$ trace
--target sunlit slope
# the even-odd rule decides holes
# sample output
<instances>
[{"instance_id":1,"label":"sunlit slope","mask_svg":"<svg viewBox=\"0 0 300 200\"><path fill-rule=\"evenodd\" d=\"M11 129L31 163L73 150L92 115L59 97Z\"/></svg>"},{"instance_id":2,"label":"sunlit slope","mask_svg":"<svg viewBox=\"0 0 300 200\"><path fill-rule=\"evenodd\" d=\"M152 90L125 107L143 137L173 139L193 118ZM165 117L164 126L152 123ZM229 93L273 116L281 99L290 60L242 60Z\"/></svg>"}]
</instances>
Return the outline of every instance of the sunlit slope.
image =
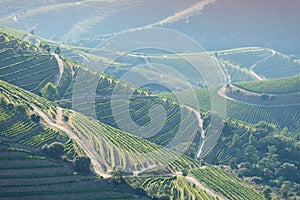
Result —
<instances>
[{"instance_id":1,"label":"sunlit slope","mask_svg":"<svg viewBox=\"0 0 300 200\"><path fill-rule=\"evenodd\" d=\"M76 134L77 136L73 138L83 151L93 152L86 155L93 155L100 168L101 172L109 172L115 167L121 167L123 170L132 172L135 171L140 172L149 170L153 168L163 167L171 171L179 170L187 167L190 168L198 166L197 162L192 159L168 149L124 132L85 116L74 111L69 111L67 115L72 119L71 124L64 124L70 132L68 136ZM53 123L59 123L54 120L63 117L58 115L58 111L54 104L49 103L48 101L33 94L25 91L17 87L1 81L1 89L2 93L6 98L10 97L16 101L28 105L32 103L36 106L40 107L42 112L49 116L50 120L54 116ZM18 121L13 118L18 123L25 124L19 127L26 127L19 131L15 131L16 133L23 134L32 130L35 130L35 125L28 120L22 118ZM42 137L31 137L35 134L28 134L28 138L25 136L19 139L21 144L25 144L31 146L35 145L34 140L40 141L43 144ZM18 126L14 124L15 121L8 122L4 129L14 129L18 130ZM11 118L14 116L8 112L2 115L7 118ZM9 138L11 137L15 137L15 135L7 135L5 131L2 135ZM50 125L45 118L46 124Z\"/></svg>"},{"instance_id":2,"label":"sunlit slope","mask_svg":"<svg viewBox=\"0 0 300 200\"><path fill-rule=\"evenodd\" d=\"M284 93L300 92L299 86L300 84L300 75L298 74L299 75L289 77L287 78L272 79L265 81L245 82L233 83L237 86L248 91L259 93L277 94Z\"/></svg>"},{"instance_id":3,"label":"sunlit slope","mask_svg":"<svg viewBox=\"0 0 300 200\"><path fill-rule=\"evenodd\" d=\"M0 172L0 197L6 199L55 199L85 199L89 198L96 199L149 199L145 197L136 195L134 191L129 187L125 185L121 185L117 186L112 184L105 180L102 180L93 176L74 175L74 170L67 164L60 162L41 156L35 152L18 148L15 148L8 144L0 142L0 153L1 157Z\"/></svg>"},{"instance_id":4,"label":"sunlit slope","mask_svg":"<svg viewBox=\"0 0 300 200\"><path fill-rule=\"evenodd\" d=\"M137 195L136 192L124 184L115 185L90 173L86 175L77 175L72 166L72 160L79 156L85 155L85 151L81 147L79 141L71 138L63 131L49 124L42 118L38 121L34 121L32 115L40 115L33 110L33 106L38 106L43 112L47 113L51 116L55 116L55 106L54 104L31 93L2 81L1 80L0 97L1 102L0 109L0 156L1 161L0 164L0 194L1 198L10 199L57 199L61 198L70 199L84 199L88 198L97 199L149 199L144 195ZM63 146L62 159L51 154L47 154L44 149L44 145L50 145L54 144L58 142ZM56 119L62 116L56 115ZM66 120L64 123L69 124ZM66 116L66 112L62 112Z\"/></svg>"},{"instance_id":5,"label":"sunlit slope","mask_svg":"<svg viewBox=\"0 0 300 200\"><path fill-rule=\"evenodd\" d=\"M45 52L41 52L34 46L24 42L12 38L5 34L0 34L0 50L1 48L0 59L1 59L0 64L1 71L0 72L0 79L20 86L30 91L37 92L48 82L54 83L59 77L54 77L59 74L59 69L58 64L55 57Z\"/></svg>"},{"instance_id":6,"label":"sunlit slope","mask_svg":"<svg viewBox=\"0 0 300 200\"><path fill-rule=\"evenodd\" d=\"M174 102L166 101L165 99L149 96L148 92L103 74L98 73L70 60L60 57L51 55L37 49L34 51L28 51L28 60L39 61L33 58L41 52L43 52L47 58L52 59L56 62L55 71L47 69L48 65L44 65L41 63L36 63L37 68L34 68L33 77L30 71L32 67L31 62L25 60L23 52L16 52L20 45L27 44L3 34L3 37L8 38L3 47L4 54L3 55L7 61L1 63L6 70L0 72L2 80L6 80L11 76L14 78L7 81L11 83L39 94L42 87L49 82L46 77L53 77L52 82L57 85L59 95L58 99L61 105L79 111L84 114L98 119L99 121L123 130L134 135L142 135L147 139L158 144L166 146L171 141L178 135L181 135L183 143L187 140L187 144L195 139L199 142L199 126L195 115L192 111L185 107L180 106ZM159 113L151 119L148 115L149 111ZM22 83L18 82L20 74L17 72L20 71L25 74L22 78ZM26 85L35 83L38 87L32 89ZM16 43L16 46L11 48L5 47L10 43ZM15 63L14 57L20 57L19 64ZM35 72L40 70L43 70L43 75ZM180 149L180 146L173 145L174 149ZM118 120L114 120L116 116L120 116ZM58 60L62 66L59 67ZM129 113L124 112L128 109ZM186 129L182 127L186 125ZM111 105L112 102L116 104ZM186 136L184 140L183 136Z\"/></svg>"}]
</instances>

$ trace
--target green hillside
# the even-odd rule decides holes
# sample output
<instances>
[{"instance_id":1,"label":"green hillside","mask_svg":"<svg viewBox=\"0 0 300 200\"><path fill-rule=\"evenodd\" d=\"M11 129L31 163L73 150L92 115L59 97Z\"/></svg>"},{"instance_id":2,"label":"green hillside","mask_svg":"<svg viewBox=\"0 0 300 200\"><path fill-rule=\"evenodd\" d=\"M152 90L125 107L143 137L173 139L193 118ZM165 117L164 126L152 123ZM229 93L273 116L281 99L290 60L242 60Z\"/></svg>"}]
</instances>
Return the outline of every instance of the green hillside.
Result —
<instances>
[{"instance_id":1,"label":"green hillside","mask_svg":"<svg viewBox=\"0 0 300 200\"><path fill-rule=\"evenodd\" d=\"M295 75L297 76L286 77L288 78L271 79L266 81L244 82L239 83L235 83L233 84L239 87L252 92L261 93L278 94L283 93L298 92L300 91L299 87L300 83L300 75Z\"/></svg>"},{"instance_id":2,"label":"green hillside","mask_svg":"<svg viewBox=\"0 0 300 200\"><path fill-rule=\"evenodd\" d=\"M70 110L71 111L65 111L65 115L72 119L70 126L76 127L75 132L82 141L76 141L80 146L85 139L83 138L89 138L93 140L91 147L101 162L106 163L101 170L102 172L110 171L114 168L120 167L125 171L140 171L147 170L148 166L156 166L167 167L169 170L174 171L197 166L197 162L190 158L179 154L175 152L134 136L128 134L105 124L100 123L96 120L91 119L81 114ZM23 116L24 117L13 118L14 114L7 113L2 109L6 117L5 121L6 125L2 129L3 136L9 139L23 134L18 140L21 144L29 146L35 146L39 147L43 144L48 142L46 140L52 141L55 133L50 134L48 130L34 131L39 128L27 117ZM15 104L21 103L25 105L29 105L33 103L37 106L42 108L42 112L51 114L52 118L57 119L62 116L58 116L57 110L54 104L51 105L48 101L19 88L1 81L1 94L4 98L9 99ZM68 144L68 140L66 137L64 141L67 146ZM13 130L13 135L11 135L11 130ZM47 138L44 138L45 134L46 133ZM86 142L90 143L87 139ZM34 99L40 99L37 101Z\"/></svg>"},{"instance_id":3,"label":"green hillside","mask_svg":"<svg viewBox=\"0 0 300 200\"><path fill-rule=\"evenodd\" d=\"M211 135L205 135L212 119L210 94L207 89L195 90L200 107L194 104L190 97L193 91L155 95L114 78L97 72L68 59L55 55L2 33L0 48L1 66L0 77L0 139L6 147L5 152L15 149L21 149L33 157L37 156L47 161L57 163L59 167L49 164L49 168L58 168L55 172L74 177L74 173L81 173L75 165L79 158L89 158L94 173L109 179L114 185L102 180L89 173L90 180L95 186L89 188L82 186L82 195L86 195L93 199L95 194L104 190L111 191L112 196L105 197L111 199L119 199L146 198L143 191L151 197L162 199L215 199L225 197L231 199L263 199L260 193L250 186L220 169L210 166L200 167L200 160L195 160L201 144L203 144L201 159L212 164L230 165L230 171L250 183L269 185L279 194L285 196L280 190L288 180L293 184L290 191L291 196L297 196L298 182L285 174L285 167L292 170L300 168L297 155L300 122L298 104L285 104L279 105L252 103L238 99L226 98L226 117L220 137L215 143L210 144ZM271 89L271 85L284 84L286 91L293 92L297 91L298 75L284 79L263 81L256 84L238 83L234 85L257 92L283 94L283 89ZM63 189L57 191L57 185L53 184L53 189L46 191L41 182L41 189L32 195L25 193L25 188L34 187L26 185L16 194L3 189L3 194L17 198L23 194L29 197L44 195L65 195L71 200L73 193ZM13 179L12 187L23 187L14 182L15 179L38 177L46 170L46 176L52 178L53 174L47 174L48 163L45 167L32 163L30 168L42 168L25 177L21 170L11 177L5 175L6 171L3 171L3 179ZM277 166L268 166L263 164L266 158L271 159L270 148L278 158ZM58 143L63 150L58 158L51 157L50 149ZM249 73L241 68L225 62L237 74L241 72L248 78ZM150 60L162 59L161 55L153 55L146 58ZM186 70L186 76L193 81L193 71ZM176 98L184 98L187 105L181 105ZM259 178L254 177L251 170L261 170L261 173L254 174ZM280 148L281 145L287 146L291 145L290 151ZM169 56L174 61L173 66L177 68L178 60ZM123 61L130 62L131 57L122 57ZM279 170L269 176L267 170L275 171ZM125 182L129 183L134 189L127 188ZM256 97L261 101L266 101L260 96ZM181 173L191 175L184 178ZM251 160L250 152L256 158ZM250 148L256 148L257 152L253 152ZM218 96L222 101L226 97ZM58 181L64 189L64 183ZM244 166L251 166L247 171ZM82 184L80 179L76 184ZM120 192L115 191L120 186ZM288 155L288 159L281 156ZM15 166L16 171L21 169ZM117 173L122 173L120 178ZM271 102L272 98L266 99Z\"/></svg>"},{"instance_id":4,"label":"green hillside","mask_svg":"<svg viewBox=\"0 0 300 200\"><path fill-rule=\"evenodd\" d=\"M149 199L144 195L138 195L135 191L125 184L114 185L110 181L104 180L90 173L84 175L78 174L77 169L72 167L72 162L74 163L77 158L86 154L76 140L71 139L62 131L56 129L48 124L42 119L32 116L38 116L32 108L33 105L39 106L45 112L53 112L54 106L46 100L2 81L1 81L0 92L0 102L1 100L0 111L1 115L0 122L0 155L1 162L0 167L0 197L7 199L58 199L62 198L69 199L85 199L89 198L96 199ZM51 154L45 150L45 145L50 146L54 144L60 144L63 148L61 153L62 157L57 157L57 153Z\"/></svg>"},{"instance_id":5,"label":"green hillside","mask_svg":"<svg viewBox=\"0 0 300 200\"><path fill-rule=\"evenodd\" d=\"M217 167L207 167L203 169L199 169L192 171L191 170L191 175L200 181L200 182L218 192L224 196L229 199L265 199L262 195L257 192L251 187L242 182L241 180L224 171Z\"/></svg>"},{"instance_id":6,"label":"green hillside","mask_svg":"<svg viewBox=\"0 0 300 200\"><path fill-rule=\"evenodd\" d=\"M1 142L0 147L1 160L0 169L0 198L7 199L78 199L129 199L149 199L146 197L136 195L134 191L129 187L125 185L114 185L106 180L100 179L94 176L89 176L77 175L71 167L67 164L44 157L39 155L34 152L22 149L17 149L5 143Z\"/></svg>"},{"instance_id":7,"label":"green hillside","mask_svg":"<svg viewBox=\"0 0 300 200\"><path fill-rule=\"evenodd\" d=\"M174 200L179 199L196 199L213 200L217 199L217 198L207 193L206 191L199 188L194 184L188 182L184 177L180 176L171 176L167 177L156 177L150 178L144 177L132 178L128 181L133 185L136 185L141 184L141 187L146 191L148 195L154 198L163 199L170 199Z\"/></svg>"},{"instance_id":8,"label":"green hillside","mask_svg":"<svg viewBox=\"0 0 300 200\"><path fill-rule=\"evenodd\" d=\"M4 38L2 55L6 61L0 63L3 70L0 71L0 79L21 87L37 94L41 95L41 89L49 82L54 84L57 88L58 92L57 99L61 106L71 108L88 116L95 117L101 122L122 130L134 135L142 136L150 141L160 145L166 146L177 137L181 137L184 146L188 146L188 142L192 142L194 137L199 143L199 136L198 123L195 115L192 111L185 107L180 106L174 102L149 95L147 91L135 87L111 77L96 72L75 62L61 57L58 59L54 56L38 49L31 45L35 50L27 49L24 54L15 50L24 45L30 45L26 43L2 33L2 38ZM55 64L53 69L47 62L39 62L39 60L34 58L40 54L42 54L48 59L52 60ZM151 119L148 114L150 110L158 113ZM171 146L174 150L183 148L180 144ZM186 124L185 128L180 127L181 124ZM58 61L61 61L63 66L59 66ZM11 43L15 43L13 47L8 46ZM156 123L151 127L148 125L154 122ZM129 113L123 112L129 108ZM30 74L32 69L34 76ZM166 120L160 120L166 116ZM44 73L36 73L40 71ZM13 59L16 57L20 59Z\"/></svg>"},{"instance_id":9,"label":"green hillside","mask_svg":"<svg viewBox=\"0 0 300 200\"><path fill-rule=\"evenodd\" d=\"M47 121L48 117L54 124L59 124L59 110L56 106L45 99L5 82L1 81L1 85L0 89L2 102L6 101L6 107L1 106L1 111L3 130L13 129L16 135L6 135L7 131L1 131L1 139L3 139L11 145L20 147L27 150L26 152L44 156L41 149L42 144L49 144L55 141L64 142L64 152L68 160L81 154L85 154L91 157L93 166L95 171L106 174L117 168L123 171L133 170L137 173L147 173L148 169L155 172L157 170L167 174L187 169L197 169L197 162L185 156L180 155L170 150L128 134L104 124L71 110L61 110L72 121L64 122L64 127L74 127L71 130L75 133L78 140L68 139L70 133L65 133L60 130L54 131L49 130L55 126ZM41 161L37 167L35 164L29 164L31 168L25 168L29 170L33 168L37 169L42 168L41 171L35 170L32 175L28 172L26 176L20 171L20 176L9 177L10 182L10 186L3 186L4 188L8 187L33 188L34 192L30 193L8 193L6 189L2 194L11 197L25 195L29 198L35 198L35 196L48 195L64 195L69 198L66 194L73 196L72 188L65 187L64 184L70 184L73 186L73 180L61 181L61 176L70 176L77 180L73 187L75 187L81 184L85 185L85 181L90 181L95 184L96 189L90 186L86 188L82 185L78 199L84 198L84 195L91 195L91 198L99 193L106 191L111 199L142 198L139 196L135 196L136 192L121 185L111 187L106 181L90 178L87 180L81 176L73 177L74 172L69 166L68 162L56 161L50 161L61 163L62 167L46 166L53 168L60 168L50 174L44 173L45 167L41 167ZM167 193L175 198L182 198L187 195L193 198L202 198L213 199L208 193L193 186L183 178L178 177L172 181L171 188L167 189ZM8 109L9 104L26 106L31 107L27 112L37 113L41 118L41 124L36 124L24 114L21 116L14 111ZM160 184L151 186L144 183L142 188L150 195L159 196L160 192L150 189L161 186ZM36 182L24 183L20 183L14 180L31 178L33 176ZM45 175L48 178L54 179L51 185L43 183ZM41 190L34 189L36 184L41 184ZM37 126L46 130L41 132L36 130ZM1 178L4 180L9 179L5 171L6 175ZM116 192L116 187L124 188L126 192L121 189ZM58 191L56 183L62 186ZM14 121L20 118L22 123ZM51 138L51 133L55 134L54 138ZM42 116L42 113L49 117ZM164 181L163 185L169 182ZM44 188L49 188L46 192ZM42 158L46 160L49 158Z\"/></svg>"}]
</instances>

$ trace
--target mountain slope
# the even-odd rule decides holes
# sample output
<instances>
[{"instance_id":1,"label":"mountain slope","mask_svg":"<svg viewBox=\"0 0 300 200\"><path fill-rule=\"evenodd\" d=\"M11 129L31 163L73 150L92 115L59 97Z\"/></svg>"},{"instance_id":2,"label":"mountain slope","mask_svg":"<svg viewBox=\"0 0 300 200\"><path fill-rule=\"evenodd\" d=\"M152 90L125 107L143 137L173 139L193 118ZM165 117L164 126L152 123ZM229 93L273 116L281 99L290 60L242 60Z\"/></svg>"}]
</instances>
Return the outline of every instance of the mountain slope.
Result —
<instances>
[{"instance_id":1,"label":"mountain slope","mask_svg":"<svg viewBox=\"0 0 300 200\"><path fill-rule=\"evenodd\" d=\"M92 161L93 170L110 178L109 172L116 168L129 172L133 172L133 176L140 175L151 176L153 169L155 174L156 170L160 171L159 177L162 174L174 174L184 169L198 169L198 165L196 161L165 148L128 134L104 124L71 110L63 110L54 104L27 91L2 81L0 81L1 98L15 105L23 105L31 109L30 113L34 113L41 117L41 125L58 131L65 136L65 148L68 153L70 142L69 137L77 147L73 146L76 153L88 155ZM6 108L1 108L2 124L7 129L14 126L22 138L11 140L4 130L1 137L12 145L17 145L18 139L22 148L29 149L37 153L41 153L38 146L36 148L34 143L40 141L42 137L32 137L31 129L25 130L19 126L15 127L14 119L16 114ZM206 198L211 195L205 193L201 188L191 188L184 179L179 177L177 181L173 183L175 188L180 191L184 190L187 191L193 190L189 195L194 196L194 191L198 194L200 198ZM123 193L123 190L119 191L123 194L117 194L119 199L134 198L141 198L133 194L127 188L127 192ZM68 193L71 197L72 191L65 191L63 186L60 190L55 189L55 183L52 190L46 195L55 195ZM95 190L91 187L88 190L83 188L78 198L80 198ZM35 195L43 195L45 191L41 192L34 190L33 195L25 194L32 198ZM4 195L15 196L22 195L18 193L8 193L4 192ZM100 188L110 187L104 182L100 181ZM113 197L115 189L105 189ZM10 188L15 187L16 182L12 181ZM61 121L66 118L64 116L68 117L68 121ZM45 143L54 142L51 139ZM57 180L58 184L63 184L61 181ZM23 187L29 187L27 182ZM43 183L37 182L37 184L43 185ZM81 180L77 183L77 184L81 184ZM5 181L7 176L3 177ZM256 193L254 188L252 192ZM143 188L148 191L147 187ZM39 171L34 172L39 174ZM49 186L45 185L46 189ZM175 194L174 199L177 198ZM230 180L224 180L225 182Z\"/></svg>"},{"instance_id":2,"label":"mountain slope","mask_svg":"<svg viewBox=\"0 0 300 200\"><path fill-rule=\"evenodd\" d=\"M21 45L28 44L4 34L2 34L3 41L2 51L2 55L7 61L0 62L0 66L4 69L0 71L1 79L24 88L32 91L37 94L41 94L41 89L49 82L55 84L58 90L58 95L57 99L61 106L67 107L80 112L86 115L97 119L101 122L122 130L134 135L142 136L150 141L160 145L168 146L174 150L188 149L189 144L195 140L198 146L200 133L199 124L194 112L173 102L164 99L149 95L147 91L140 89L118 80L90 69L70 60L55 55L51 55L36 48L33 51L29 49L20 52L16 51ZM47 59L52 59L55 64L53 71L49 70L52 65L46 63L42 63L33 64L39 60L33 58L42 52ZM38 84L38 87L32 88L22 83ZM39 71L43 71L45 74L36 73L33 77L30 70ZM15 43L15 46L9 47L10 43ZM48 80L44 77L54 77ZM174 144L172 141L182 141ZM13 59L20 56L19 60ZM23 82L19 82L20 76ZM24 53L29 58L26 59ZM32 66L37 66L37 68L32 68Z\"/></svg>"}]
</instances>

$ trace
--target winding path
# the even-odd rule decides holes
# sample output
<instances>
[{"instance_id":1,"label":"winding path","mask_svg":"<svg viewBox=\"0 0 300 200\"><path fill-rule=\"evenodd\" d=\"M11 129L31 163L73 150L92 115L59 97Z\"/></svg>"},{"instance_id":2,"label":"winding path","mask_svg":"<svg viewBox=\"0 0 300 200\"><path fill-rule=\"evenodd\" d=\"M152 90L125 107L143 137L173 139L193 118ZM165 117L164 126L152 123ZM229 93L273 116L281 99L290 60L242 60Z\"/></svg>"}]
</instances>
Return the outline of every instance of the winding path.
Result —
<instances>
[{"instance_id":1,"label":"winding path","mask_svg":"<svg viewBox=\"0 0 300 200\"><path fill-rule=\"evenodd\" d=\"M276 53L275 51L271 49L270 52L271 50L272 54L260 60L254 64L249 68L250 73L257 79L260 80L265 80L267 79L263 77L258 75L255 71L254 73L254 68L259 64L265 61L266 61L275 55Z\"/></svg>"},{"instance_id":2,"label":"winding path","mask_svg":"<svg viewBox=\"0 0 300 200\"><path fill-rule=\"evenodd\" d=\"M91 160L92 165L95 172L96 173L104 177L105 178L107 178L112 177L108 174L103 173L101 165L102 165L97 152L96 152L88 138L82 137L82 135L80 134L76 134L74 130L66 125L61 125L53 122L44 112L34 105L30 105L33 107L35 112L51 127L55 129L57 129L67 134L68 137L76 141L84 151L86 154ZM62 108L57 107L57 113L61 115L62 113ZM60 116L58 118L57 116L59 122L61 120L61 116Z\"/></svg>"},{"instance_id":3,"label":"winding path","mask_svg":"<svg viewBox=\"0 0 300 200\"><path fill-rule=\"evenodd\" d=\"M59 55L55 54L54 55L57 61L59 68L59 77L57 79L55 83L56 86L58 86L58 85L61 80L64 70L64 66L63 62L60 57Z\"/></svg>"}]
</instances>

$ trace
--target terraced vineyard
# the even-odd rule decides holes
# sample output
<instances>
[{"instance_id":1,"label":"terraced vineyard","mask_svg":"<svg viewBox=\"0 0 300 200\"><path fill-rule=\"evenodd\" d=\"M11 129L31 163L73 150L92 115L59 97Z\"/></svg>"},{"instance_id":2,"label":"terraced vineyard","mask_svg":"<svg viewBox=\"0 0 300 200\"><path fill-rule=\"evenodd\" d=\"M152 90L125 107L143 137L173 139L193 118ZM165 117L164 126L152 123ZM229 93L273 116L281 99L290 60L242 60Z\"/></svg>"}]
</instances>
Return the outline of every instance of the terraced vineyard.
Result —
<instances>
[{"instance_id":1,"label":"terraced vineyard","mask_svg":"<svg viewBox=\"0 0 300 200\"><path fill-rule=\"evenodd\" d=\"M36 47L25 42L20 41L10 37L4 33L0 33L0 79L5 81L19 86L25 89L37 93L48 82L54 82L56 78L55 77L59 72L58 64L55 58L49 54L44 52L38 52ZM33 55L32 52L36 52Z\"/></svg>"},{"instance_id":2,"label":"terraced vineyard","mask_svg":"<svg viewBox=\"0 0 300 200\"><path fill-rule=\"evenodd\" d=\"M96 120L92 120L85 116L74 111L72 118L74 125L78 130L82 137L92 138L88 141L93 141L92 145L99 154L99 159L108 164L103 169L103 171L119 166L125 167L124 171L128 169L138 171L147 170L148 166L151 170L151 167L164 166L168 165L170 170L174 171L189 167L193 167L197 166L197 162L192 159L169 150L169 149L159 146L134 136L131 136L119 130L104 124L100 123ZM2 94L10 100L14 99L15 101L26 105L30 102L35 102L36 106L43 108L45 113L51 111L55 116L54 106L46 100L38 97L38 96L23 90L17 87L1 81L1 88ZM18 140L21 144L32 147L39 147L43 144L45 144L47 140L52 142L56 133L47 129L32 128L28 130L28 137L23 136ZM68 138L64 138L65 147L69 149L69 142ZM6 128L10 128L9 123L13 125L14 119L10 122L8 119ZM72 158L73 151L71 151L70 153ZM24 121L29 121L25 118L24 116Z\"/></svg>"},{"instance_id":3,"label":"terraced vineyard","mask_svg":"<svg viewBox=\"0 0 300 200\"><path fill-rule=\"evenodd\" d=\"M265 121L271 124L275 124L280 130L287 127L290 132L295 132L299 131L300 125L300 112L299 114L300 105L293 105L271 106L267 106L251 105L243 103L237 102L228 101L227 106L227 115L233 118L253 124L257 123L260 121Z\"/></svg>"},{"instance_id":4,"label":"terraced vineyard","mask_svg":"<svg viewBox=\"0 0 300 200\"><path fill-rule=\"evenodd\" d=\"M233 84L248 91L259 93L279 94L283 93L298 92L300 91L299 87L300 83L300 75L295 75L297 76L286 77L288 78L271 79L266 81L245 82L237 83Z\"/></svg>"},{"instance_id":5,"label":"terraced vineyard","mask_svg":"<svg viewBox=\"0 0 300 200\"><path fill-rule=\"evenodd\" d=\"M218 51L217 54L218 59L224 60L229 62L236 66L240 66L241 68L245 68L250 69L252 65L253 65L263 59L272 55L272 51L271 50L257 47L248 47L250 48L232 49L233 50Z\"/></svg>"},{"instance_id":6,"label":"terraced vineyard","mask_svg":"<svg viewBox=\"0 0 300 200\"><path fill-rule=\"evenodd\" d=\"M80 134L91 141L94 149L98 152L97 156L104 165L102 170L105 171L110 170L113 168L121 168L122 170L132 172L132 171L141 172L149 170L153 170L153 168L166 167L170 170L174 171L197 166L197 162L190 158L179 154L166 148L159 146L147 141L125 133L117 129L88 118L81 114L77 113L73 113L73 120L74 126L79 130Z\"/></svg>"},{"instance_id":7,"label":"terraced vineyard","mask_svg":"<svg viewBox=\"0 0 300 200\"><path fill-rule=\"evenodd\" d=\"M290 59L288 56L278 53L276 53L272 58L264 61L260 63L255 67L255 71L259 74L269 79L270 78L276 78L292 76L300 73L300 63Z\"/></svg>"},{"instance_id":8,"label":"terraced vineyard","mask_svg":"<svg viewBox=\"0 0 300 200\"><path fill-rule=\"evenodd\" d=\"M269 105L249 104L245 102L241 102L227 99L226 102L226 114L228 118L240 120L248 123L255 124L261 121L265 121L271 124L277 125L280 130L286 127L292 132L297 132L300 126L299 117L299 104L293 104L273 105ZM205 89L200 90L196 90L195 92L197 96L199 104L199 109L192 104L189 105L189 99L185 99L188 105L195 109L211 110L210 96L209 92ZM186 91L188 92L176 93L176 96L178 96L182 99L186 98L187 94L191 94L191 92ZM174 99L174 95L166 93L161 95L173 99ZM298 86L290 84L289 88L295 88ZM277 90L275 88L272 92L277 93L278 90L279 93L281 89ZM298 83L295 80L294 83ZM266 84L268 85L268 80ZM222 96L218 98L223 98ZM284 118L281 116L285 116Z\"/></svg>"},{"instance_id":9,"label":"terraced vineyard","mask_svg":"<svg viewBox=\"0 0 300 200\"><path fill-rule=\"evenodd\" d=\"M217 167L215 167L209 166L211 167L207 167L191 171L191 175L194 177L206 186L221 194L227 198L230 199L238 199L242 200L247 199L264 199L264 198L261 194L257 192L251 187L242 182L240 179L236 178Z\"/></svg>"},{"instance_id":10,"label":"terraced vineyard","mask_svg":"<svg viewBox=\"0 0 300 200\"><path fill-rule=\"evenodd\" d=\"M141 180L133 180L141 182L141 187L146 191L148 195L152 197L170 199L174 200L179 199L195 199L212 200L217 199L209 194L205 191L200 189L195 185L188 182L184 177L180 176L174 176L172 177L142 178L139 179Z\"/></svg>"},{"instance_id":11,"label":"terraced vineyard","mask_svg":"<svg viewBox=\"0 0 300 200\"><path fill-rule=\"evenodd\" d=\"M0 199L42 199L99 199L148 199L148 197L136 195L134 191L129 187L125 185L114 185L105 180L99 179L92 176L88 176L76 175L72 169L68 165L51 160L37 155L29 151L13 148L4 143L0 142Z\"/></svg>"},{"instance_id":12,"label":"terraced vineyard","mask_svg":"<svg viewBox=\"0 0 300 200\"><path fill-rule=\"evenodd\" d=\"M0 97L1 101L7 103L1 104L0 108L2 120L1 121L0 136L2 141L6 141L9 145L0 141L0 199L58 199L62 198L69 199L85 199L89 198L96 199L149 199L144 195L137 195L135 191L128 186L124 184L115 185L106 180L97 178L93 175L87 176L76 175L69 162L64 162L55 160L51 160L43 156L43 152L40 148L45 144L50 144L54 142L59 142L64 143L66 159L72 159L79 155L76 153L85 154L76 142L69 138L63 133L52 130L45 123L39 124L31 121L26 114L19 114L13 109L7 107L15 103L15 107L22 105L26 108L26 112L30 112L27 106L31 101L35 101L36 95L28 93L22 96L22 89L17 90L18 88L2 81ZM40 99L36 104L42 107L50 104L44 99ZM40 100L44 102L39 105Z\"/></svg>"},{"instance_id":13,"label":"terraced vineyard","mask_svg":"<svg viewBox=\"0 0 300 200\"><path fill-rule=\"evenodd\" d=\"M231 120L227 120L224 124L221 137L218 141L213 147L205 156L205 160L210 163L219 164L228 164L231 159L235 158L239 158L241 154L247 146L249 139L250 134L253 129L253 127L251 124L247 124L243 122L234 120L233 119Z\"/></svg>"},{"instance_id":14,"label":"terraced vineyard","mask_svg":"<svg viewBox=\"0 0 300 200\"><path fill-rule=\"evenodd\" d=\"M289 58L288 56L270 49L266 49L257 47L247 48L237 49L222 51L217 52L217 56L220 60L232 65L247 69L252 70L257 74L262 77L264 77L268 79L292 76L298 74L300 71L300 66L299 62L297 62Z\"/></svg>"}]
</instances>

